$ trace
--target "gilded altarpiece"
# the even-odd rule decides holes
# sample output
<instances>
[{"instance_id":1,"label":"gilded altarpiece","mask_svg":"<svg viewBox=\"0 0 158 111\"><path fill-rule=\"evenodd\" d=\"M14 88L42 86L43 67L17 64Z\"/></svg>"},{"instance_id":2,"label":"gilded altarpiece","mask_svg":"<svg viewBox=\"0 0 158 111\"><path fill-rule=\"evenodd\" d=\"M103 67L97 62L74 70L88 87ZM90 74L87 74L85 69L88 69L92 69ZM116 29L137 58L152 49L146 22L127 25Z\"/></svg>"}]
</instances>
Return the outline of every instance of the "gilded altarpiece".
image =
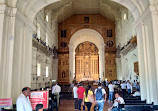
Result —
<instances>
[{"instance_id":1,"label":"gilded altarpiece","mask_svg":"<svg viewBox=\"0 0 158 111\"><path fill-rule=\"evenodd\" d=\"M116 67L116 54L114 53L105 53L105 78L109 79L107 80L109 81L113 80L117 80Z\"/></svg>"},{"instance_id":2,"label":"gilded altarpiece","mask_svg":"<svg viewBox=\"0 0 158 111\"><path fill-rule=\"evenodd\" d=\"M75 68L76 66L76 80L80 82L80 81L91 80L89 81L98 80L99 74L99 60L98 49L93 43L87 42L83 42L85 43L82 43L77 47L75 51L76 53L75 58L76 56L76 60L75 64L76 62Z\"/></svg>"},{"instance_id":3,"label":"gilded altarpiece","mask_svg":"<svg viewBox=\"0 0 158 111\"><path fill-rule=\"evenodd\" d=\"M59 54L58 68L59 67L61 68L59 69L58 70L58 82L62 84L68 84L69 82L69 54Z\"/></svg>"},{"instance_id":4,"label":"gilded altarpiece","mask_svg":"<svg viewBox=\"0 0 158 111\"><path fill-rule=\"evenodd\" d=\"M80 14L75 14L65 20L58 25L58 50L59 62L66 59L67 60L69 61L69 42L73 34L78 31L82 29L92 29L100 33L104 40L105 46L105 52L108 54L117 52L116 51L115 32L115 22L113 21L111 21L101 15L97 14L90 15ZM70 84L66 81L69 81L69 76L72 76L72 74L69 75L69 69L68 65L64 66L65 67L67 67L66 76L65 78L61 78L63 74L61 72L66 71L64 70L62 65L59 64L58 69L58 82L66 84L64 83ZM106 63L105 64L105 68L106 72L103 74L105 79L106 77L110 78L112 80L115 78L116 78L116 71L113 70L117 68L116 67L115 65L110 65ZM109 72L111 73L112 76L109 76ZM105 58L106 60L110 58L106 58ZM115 60L115 58L111 58L112 59ZM113 69L112 71L110 70L109 69ZM68 57L66 58L64 59L64 57ZM106 68L108 68L108 71L107 70ZM77 68L76 70L78 70ZM113 76L114 78L112 78ZM89 65L89 62L88 63Z\"/></svg>"}]
</instances>

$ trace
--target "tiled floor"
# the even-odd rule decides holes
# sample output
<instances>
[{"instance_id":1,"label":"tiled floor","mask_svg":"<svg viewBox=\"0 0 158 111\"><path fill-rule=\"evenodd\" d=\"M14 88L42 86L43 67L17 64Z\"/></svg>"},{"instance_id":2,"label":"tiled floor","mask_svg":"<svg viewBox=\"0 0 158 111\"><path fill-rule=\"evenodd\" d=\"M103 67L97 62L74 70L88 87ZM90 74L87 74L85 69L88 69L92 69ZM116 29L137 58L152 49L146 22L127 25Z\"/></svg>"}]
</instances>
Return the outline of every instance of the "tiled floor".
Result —
<instances>
[{"instance_id":1,"label":"tiled floor","mask_svg":"<svg viewBox=\"0 0 158 111\"><path fill-rule=\"evenodd\" d=\"M77 111L79 110L75 110L74 107L74 101L72 100L61 100L60 106L59 107L59 111ZM111 105L113 103L110 103L106 102L105 104L104 111L108 111L108 109ZM93 107L95 106L92 106L91 109L91 111L93 111Z\"/></svg>"}]
</instances>

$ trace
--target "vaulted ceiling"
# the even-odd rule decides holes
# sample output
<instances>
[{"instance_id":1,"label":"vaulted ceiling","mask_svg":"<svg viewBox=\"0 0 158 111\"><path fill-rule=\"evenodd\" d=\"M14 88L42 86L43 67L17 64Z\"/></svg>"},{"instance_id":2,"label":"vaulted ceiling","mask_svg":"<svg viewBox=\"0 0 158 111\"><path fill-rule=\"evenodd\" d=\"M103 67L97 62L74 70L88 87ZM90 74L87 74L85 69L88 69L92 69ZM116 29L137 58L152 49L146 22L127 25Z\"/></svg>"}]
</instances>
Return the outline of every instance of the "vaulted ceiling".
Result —
<instances>
[{"instance_id":1,"label":"vaulted ceiling","mask_svg":"<svg viewBox=\"0 0 158 111\"><path fill-rule=\"evenodd\" d=\"M109 0L62 0L64 1L59 1L45 7L45 10L48 11L52 11L55 18L56 16L59 23L61 22L67 18L74 14L100 14L109 19L113 21L115 21L117 19L121 18L121 12L122 10L127 11L127 10L128 9L123 6Z\"/></svg>"}]
</instances>

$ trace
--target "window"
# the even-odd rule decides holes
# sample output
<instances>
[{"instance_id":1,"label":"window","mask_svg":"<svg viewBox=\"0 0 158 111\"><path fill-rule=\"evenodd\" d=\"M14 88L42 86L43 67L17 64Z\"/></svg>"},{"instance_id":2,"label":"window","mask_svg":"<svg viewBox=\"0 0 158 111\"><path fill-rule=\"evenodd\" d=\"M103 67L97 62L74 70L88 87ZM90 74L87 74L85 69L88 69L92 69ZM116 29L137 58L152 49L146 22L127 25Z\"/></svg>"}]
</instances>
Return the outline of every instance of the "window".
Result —
<instances>
[{"instance_id":1,"label":"window","mask_svg":"<svg viewBox=\"0 0 158 111\"><path fill-rule=\"evenodd\" d=\"M47 65L46 67L46 77L50 76L49 75L49 69Z\"/></svg>"},{"instance_id":2,"label":"window","mask_svg":"<svg viewBox=\"0 0 158 111\"><path fill-rule=\"evenodd\" d=\"M41 24L37 23L37 38L40 39L40 25Z\"/></svg>"},{"instance_id":3,"label":"window","mask_svg":"<svg viewBox=\"0 0 158 111\"><path fill-rule=\"evenodd\" d=\"M48 46L48 34L46 32L46 46Z\"/></svg>"},{"instance_id":4,"label":"window","mask_svg":"<svg viewBox=\"0 0 158 111\"><path fill-rule=\"evenodd\" d=\"M84 23L89 23L89 17L84 17Z\"/></svg>"},{"instance_id":5,"label":"window","mask_svg":"<svg viewBox=\"0 0 158 111\"><path fill-rule=\"evenodd\" d=\"M49 21L49 17L47 13L46 15L46 21L48 22Z\"/></svg>"},{"instance_id":6,"label":"window","mask_svg":"<svg viewBox=\"0 0 158 111\"><path fill-rule=\"evenodd\" d=\"M108 30L107 31L107 37L112 37L112 29Z\"/></svg>"},{"instance_id":7,"label":"window","mask_svg":"<svg viewBox=\"0 0 158 111\"><path fill-rule=\"evenodd\" d=\"M66 36L66 30L61 30L61 38L67 37Z\"/></svg>"},{"instance_id":8,"label":"window","mask_svg":"<svg viewBox=\"0 0 158 111\"><path fill-rule=\"evenodd\" d=\"M37 76L40 76L41 74L41 64L38 63L37 66Z\"/></svg>"},{"instance_id":9,"label":"window","mask_svg":"<svg viewBox=\"0 0 158 111\"><path fill-rule=\"evenodd\" d=\"M124 14L124 20L128 19L127 18L127 14L125 12Z\"/></svg>"}]
</instances>

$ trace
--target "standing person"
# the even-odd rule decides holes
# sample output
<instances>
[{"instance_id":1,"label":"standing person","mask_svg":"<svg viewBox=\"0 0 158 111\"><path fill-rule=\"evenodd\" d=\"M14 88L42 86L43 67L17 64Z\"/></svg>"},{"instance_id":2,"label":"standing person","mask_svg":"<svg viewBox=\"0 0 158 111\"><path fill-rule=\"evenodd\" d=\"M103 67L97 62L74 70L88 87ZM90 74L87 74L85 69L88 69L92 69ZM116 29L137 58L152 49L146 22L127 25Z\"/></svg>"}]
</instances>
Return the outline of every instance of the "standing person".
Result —
<instances>
[{"instance_id":1,"label":"standing person","mask_svg":"<svg viewBox=\"0 0 158 111\"><path fill-rule=\"evenodd\" d=\"M37 104L36 107L36 111L43 111L43 104Z\"/></svg>"},{"instance_id":2,"label":"standing person","mask_svg":"<svg viewBox=\"0 0 158 111\"><path fill-rule=\"evenodd\" d=\"M60 102L60 96L61 88L56 82L55 84L52 88L52 95L54 95L55 99L56 106L56 110L58 111L58 107Z\"/></svg>"},{"instance_id":3,"label":"standing person","mask_svg":"<svg viewBox=\"0 0 158 111\"><path fill-rule=\"evenodd\" d=\"M127 84L128 93L131 94L132 85L131 85L129 80L128 79Z\"/></svg>"},{"instance_id":4,"label":"standing person","mask_svg":"<svg viewBox=\"0 0 158 111\"><path fill-rule=\"evenodd\" d=\"M133 86L133 90L136 90L137 83L134 79Z\"/></svg>"},{"instance_id":5,"label":"standing person","mask_svg":"<svg viewBox=\"0 0 158 111\"><path fill-rule=\"evenodd\" d=\"M75 103L75 109L78 110L78 96L77 92L78 86L77 88L78 84L76 82L75 85L73 88L73 92Z\"/></svg>"},{"instance_id":6,"label":"standing person","mask_svg":"<svg viewBox=\"0 0 158 111\"><path fill-rule=\"evenodd\" d=\"M28 87L24 87L22 90L22 94L18 97L16 102L17 110L18 111L32 111L32 107L30 101L29 102L29 97L31 89Z\"/></svg>"},{"instance_id":7,"label":"standing person","mask_svg":"<svg viewBox=\"0 0 158 111\"><path fill-rule=\"evenodd\" d=\"M81 105L82 103L85 90L84 86L83 88L83 83L80 83L80 86L77 90L78 97L79 111L81 111ZM85 111L85 106L83 104L83 110Z\"/></svg>"},{"instance_id":8,"label":"standing person","mask_svg":"<svg viewBox=\"0 0 158 111\"><path fill-rule=\"evenodd\" d=\"M114 103L110 109L112 110L110 111L122 111L122 108L117 107L120 105L118 104L124 104L124 99L121 97L120 96L117 92L115 95L115 99L116 98L114 102Z\"/></svg>"},{"instance_id":9,"label":"standing person","mask_svg":"<svg viewBox=\"0 0 158 111\"><path fill-rule=\"evenodd\" d=\"M121 83L122 94L123 98L125 96L127 84L126 84L124 80L122 84Z\"/></svg>"},{"instance_id":10,"label":"standing person","mask_svg":"<svg viewBox=\"0 0 158 111\"><path fill-rule=\"evenodd\" d=\"M98 83L98 87L99 88L95 89L95 98L97 102L98 108L99 106L99 111L103 111L104 105L104 104L106 101L106 97L107 97L105 89L104 90L101 86L101 83Z\"/></svg>"},{"instance_id":11,"label":"standing person","mask_svg":"<svg viewBox=\"0 0 158 111\"><path fill-rule=\"evenodd\" d=\"M91 100L95 97L93 97L93 92L91 90L91 86L89 86L91 85L87 86L86 91L85 89L83 100L83 105L84 103L87 107L88 111L90 111L92 104L90 100ZM94 101L94 100L93 99L93 101Z\"/></svg>"},{"instance_id":12,"label":"standing person","mask_svg":"<svg viewBox=\"0 0 158 111\"><path fill-rule=\"evenodd\" d=\"M140 86L139 82L137 82L136 89L140 91Z\"/></svg>"},{"instance_id":13,"label":"standing person","mask_svg":"<svg viewBox=\"0 0 158 111\"><path fill-rule=\"evenodd\" d=\"M109 83L107 79L106 83L106 87L108 87Z\"/></svg>"},{"instance_id":14,"label":"standing person","mask_svg":"<svg viewBox=\"0 0 158 111\"><path fill-rule=\"evenodd\" d=\"M110 80L110 84L108 85L109 91L109 101L113 102L113 97L115 85L114 86Z\"/></svg>"}]
</instances>

